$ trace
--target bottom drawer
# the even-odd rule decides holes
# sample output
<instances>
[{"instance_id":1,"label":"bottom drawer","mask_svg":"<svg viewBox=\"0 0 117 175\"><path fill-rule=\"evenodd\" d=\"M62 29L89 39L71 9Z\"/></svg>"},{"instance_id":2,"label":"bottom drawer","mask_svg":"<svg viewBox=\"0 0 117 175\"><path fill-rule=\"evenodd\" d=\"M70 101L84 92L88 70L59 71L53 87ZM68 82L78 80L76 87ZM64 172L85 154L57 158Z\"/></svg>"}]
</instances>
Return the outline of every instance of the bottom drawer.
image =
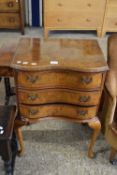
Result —
<instances>
[{"instance_id":1,"label":"bottom drawer","mask_svg":"<svg viewBox=\"0 0 117 175\"><path fill-rule=\"evenodd\" d=\"M96 116L97 108L97 106L89 107L82 107L70 105L60 104L50 104L52 105L48 105L32 106L20 105L19 107L20 115L27 118L32 119L42 118L47 117L56 117L73 118L82 120L84 119L88 119L92 118Z\"/></svg>"},{"instance_id":2,"label":"bottom drawer","mask_svg":"<svg viewBox=\"0 0 117 175\"><path fill-rule=\"evenodd\" d=\"M9 28L13 29L11 28L15 29L16 27L16 29L20 27L20 17L18 13L0 13L0 28Z\"/></svg>"}]
</instances>

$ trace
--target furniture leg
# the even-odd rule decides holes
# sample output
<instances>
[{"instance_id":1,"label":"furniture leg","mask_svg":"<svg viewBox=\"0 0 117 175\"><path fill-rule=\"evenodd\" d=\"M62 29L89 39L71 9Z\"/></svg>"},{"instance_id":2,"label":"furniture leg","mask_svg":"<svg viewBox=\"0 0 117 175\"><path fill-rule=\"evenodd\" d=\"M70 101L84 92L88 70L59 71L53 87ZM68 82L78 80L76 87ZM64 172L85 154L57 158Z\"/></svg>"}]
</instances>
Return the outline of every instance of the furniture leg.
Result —
<instances>
[{"instance_id":1,"label":"furniture leg","mask_svg":"<svg viewBox=\"0 0 117 175\"><path fill-rule=\"evenodd\" d=\"M45 40L48 39L48 35L49 33L48 29L44 29L44 36Z\"/></svg>"},{"instance_id":2,"label":"furniture leg","mask_svg":"<svg viewBox=\"0 0 117 175\"><path fill-rule=\"evenodd\" d=\"M101 30L97 30L97 36L100 37L101 37Z\"/></svg>"},{"instance_id":3,"label":"furniture leg","mask_svg":"<svg viewBox=\"0 0 117 175\"><path fill-rule=\"evenodd\" d=\"M18 151L18 155L21 156L23 154L24 150L23 136L22 133L21 128L16 128L15 131L16 131L16 135L18 140L19 146L20 147Z\"/></svg>"},{"instance_id":4,"label":"furniture leg","mask_svg":"<svg viewBox=\"0 0 117 175\"><path fill-rule=\"evenodd\" d=\"M98 136L101 129L101 124L98 118L95 119L97 120L89 122L88 125L89 127L93 129L93 132L91 140L89 145L88 152L88 157L90 158L94 158L93 148L96 141L97 137Z\"/></svg>"},{"instance_id":5,"label":"furniture leg","mask_svg":"<svg viewBox=\"0 0 117 175\"><path fill-rule=\"evenodd\" d=\"M117 152L117 150L116 149L112 147L111 149L110 158L110 164L111 162L114 166L117 162L117 160L115 160L115 156Z\"/></svg>"},{"instance_id":6,"label":"furniture leg","mask_svg":"<svg viewBox=\"0 0 117 175\"><path fill-rule=\"evenodd\" d=\"M106 31L102 30L101 35L101 37L104 37L106 33Z\"/></svg>"}]
</instances>

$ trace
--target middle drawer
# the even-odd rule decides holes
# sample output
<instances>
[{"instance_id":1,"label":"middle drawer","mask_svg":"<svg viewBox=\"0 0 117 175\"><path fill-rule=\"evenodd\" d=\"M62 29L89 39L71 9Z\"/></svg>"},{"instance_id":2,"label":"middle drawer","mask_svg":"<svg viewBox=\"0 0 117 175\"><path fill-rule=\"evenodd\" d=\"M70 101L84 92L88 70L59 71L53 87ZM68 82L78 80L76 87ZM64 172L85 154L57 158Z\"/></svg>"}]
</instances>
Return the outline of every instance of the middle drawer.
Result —
<instances>
[{"instance_id":1,"label":"middle drawer","mask_svg":"<svg viewBox=\"0 0 117 175\"><path fill-rule=\"evenodd\" d=\"M101 91L84 92L77 91L73 90L61 89L50 89L38 90L32 91L28 90L18 89L18 97L19 103L26 104L41 104L58 103L66 103L79 105L90 106L94 105L98 105L101 93L99 92Z\"/></svg>"}]
</instances>

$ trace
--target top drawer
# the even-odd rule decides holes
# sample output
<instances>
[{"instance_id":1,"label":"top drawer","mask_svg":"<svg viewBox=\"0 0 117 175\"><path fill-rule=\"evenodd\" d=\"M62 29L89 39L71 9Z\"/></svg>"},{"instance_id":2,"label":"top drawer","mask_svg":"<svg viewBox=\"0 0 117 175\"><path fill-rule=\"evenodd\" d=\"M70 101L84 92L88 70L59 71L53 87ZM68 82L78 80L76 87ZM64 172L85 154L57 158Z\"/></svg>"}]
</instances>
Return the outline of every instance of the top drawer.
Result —
<instances>
[{"instance_id":1,"label":"top drawer","mask_svg":"<svg viewBox=\"0 0 117 175\"><path fill-rule=\"evenodd\" d=\"M0 12L15 12L19 11L19 0L0 0Z\"/></svg>"},{"instance_id":2,"label":"top drawer","mask_svg":"<svg viewBox=\"0 0 117 175\"><path fill-rule=\"evenodd\" d=\"M105 6L106 0L82 0L82 3L81 0L45 0L44 5L44 9L47 11L59 10L59 11L63 10L61 11L66 11L70 10L72 11L76 10L91 11L89 10L96 11L94 10L98 8L98 13L99 11L103 11L103 10Z\"/></svg>"},{"instance_id":3,"label":"top drawer","mask_svg":"<svg viewBox=\"0 0 117 175\"><path fill-rule=\"evenodd\" d=\"M32 88L30 89L37 88L35 89L50 88L59 88L76 89L82 89L87 90L100 88L102 80L102 74L100 73L84 73L76 72L68 71L70 72L58 71L51 71L33 72L29 72L21 71L17 73L17 83L18 87L21 87L29 89Z\"/></svg>"}]
</instances>

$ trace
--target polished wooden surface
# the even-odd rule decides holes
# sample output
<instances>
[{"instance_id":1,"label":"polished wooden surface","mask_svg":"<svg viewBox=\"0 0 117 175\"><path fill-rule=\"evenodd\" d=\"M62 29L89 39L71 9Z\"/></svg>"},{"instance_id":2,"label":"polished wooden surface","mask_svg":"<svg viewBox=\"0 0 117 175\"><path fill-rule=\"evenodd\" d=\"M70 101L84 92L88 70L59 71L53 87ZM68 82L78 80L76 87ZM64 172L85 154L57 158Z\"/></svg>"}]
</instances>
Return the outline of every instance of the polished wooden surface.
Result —
<instances>
[{"instance_id":1,"label":"polished wooden surface","mask_svg":"<svg viewBox=\"0 0 117 175\"><path fill-rule=\"evenodd\" d=\"M0 3L0 28L3 29L20 29L23 35L24 33L24 1L22 0L1 0Z\"/></svg>"},{"instance_id":2,"label":"polished wooden surface","mask_svg":"<svg viewBox=\"0 0 117 175\"><path fill-rule=\"evenodd\" d=\"M12 67L19 70L32 70L30 71L37 70L42 70L57 69L57 68L61 69L74 70L84 72L99 72L107 70L107 65L105 61L104 57L100 48L97 41L95 40L83 40L63 39L51 39L44 41L46 40L35 38L22 38L19 43L18 46L14 59L12 63Z\"/></svg>"}]
</instances>

